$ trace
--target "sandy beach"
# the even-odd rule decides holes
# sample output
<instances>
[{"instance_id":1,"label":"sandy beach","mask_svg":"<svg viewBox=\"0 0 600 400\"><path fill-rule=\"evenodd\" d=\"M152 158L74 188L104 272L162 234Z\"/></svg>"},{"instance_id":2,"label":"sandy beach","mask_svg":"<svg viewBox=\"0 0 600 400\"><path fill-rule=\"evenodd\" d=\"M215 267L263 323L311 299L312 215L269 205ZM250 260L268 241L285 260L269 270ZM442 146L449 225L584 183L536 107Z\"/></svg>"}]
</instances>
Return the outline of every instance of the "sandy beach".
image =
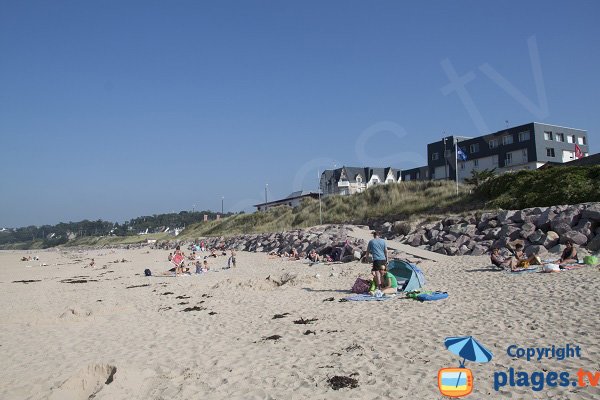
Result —
<instances>
[{"instance_id":1,"label":"sandy beach","mask_svg":"<svg viewBox=\"0 0 600 400\"><path fill-rule=\"evenodd\" d=\"M494 358L488 363L466 362L474 376L474 389L469 399L600 398L600 387L546 386L536 392L529 386L494 388L495 373L509 373L510 368L528 373L568 371L575 380L577 370L600 371L598 317L600 282L597 266L558 273L514 274L490 270L489 256L448 258L444 263L421 259L419 264L428 281L425 289L447 291L448 299L423 303L399 297L383 302L341 302L358 276L369 277L370 266L359 263L309 266L303 262L272 258L263 253L239 253L236 269L226 269L227 257L210 258L211 273L178 277L144 277L144 268L156 273L169 269L168 251L146 248L130 250L92 250L0 251L0 322L0 363L4 369L0 379L0 399L238 399L442 399L437 386L438 369L459 366L459 358L444 347L445 337L471 335L492 351ZM530 361L507 355L507 347L561 347L580 346L580 356L560 360L556 357ZM357 386L334 390L328 380L338 375L355 379ZM279 287L276 282L286 275L293 278ZM37 256L40 260L20 261L22 256ZM95 267L86 267L94 257Z\"/></svg>"}]
</instances>

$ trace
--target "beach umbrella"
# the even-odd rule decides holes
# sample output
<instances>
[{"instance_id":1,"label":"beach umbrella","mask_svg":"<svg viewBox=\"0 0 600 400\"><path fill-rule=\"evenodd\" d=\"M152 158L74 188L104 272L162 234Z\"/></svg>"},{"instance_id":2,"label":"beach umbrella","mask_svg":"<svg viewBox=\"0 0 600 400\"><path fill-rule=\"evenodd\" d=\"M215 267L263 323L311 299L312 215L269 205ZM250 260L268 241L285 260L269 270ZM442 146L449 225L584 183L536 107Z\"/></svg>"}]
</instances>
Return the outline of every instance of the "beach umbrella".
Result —
<instances>
[{"instance_id":1,"label":"beach umbrella","mask_svg":"<svg viewBox=\"0 0 600 400\"><path fill-rule=\"evenodd\" d=\"M471 336L463 336L461 337L449 337L445 339L444 343L447 349L453 353L463 358L459 368L464 368L464 364L466 360L483 363L488 362L492 359L493 356L491 352ZM462 372L458 374L457 385L458 386Z\"/></svg>"},{"instance_id":2,"label":"beach umbrella","mask_svg":"<svg viewBox=\"0 0 600 400\"><path fill-rule=\"evenodd\" d=\"M449 337L445 339L444 343L447 349L453 353L463 358L461 365L461 369L464 365L465 360L484 363L490 361L493 356L491 352L471 336L464 336L460 337Z\"/></svg>"}]
</instances>

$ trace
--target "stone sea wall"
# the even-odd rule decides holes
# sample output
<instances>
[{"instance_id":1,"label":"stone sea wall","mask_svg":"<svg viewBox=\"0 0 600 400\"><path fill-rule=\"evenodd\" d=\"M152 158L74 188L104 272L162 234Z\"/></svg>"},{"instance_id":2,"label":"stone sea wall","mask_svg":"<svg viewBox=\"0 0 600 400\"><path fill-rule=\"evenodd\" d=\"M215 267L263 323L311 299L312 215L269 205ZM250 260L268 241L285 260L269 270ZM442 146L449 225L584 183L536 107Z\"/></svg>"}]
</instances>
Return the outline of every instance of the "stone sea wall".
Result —
<instances>
[{"instance_id":1,"label":"stone sea wall","mask_svg":"<svg viewBox=\"0 0 600 400\"><path fill-rule=\"evenodd\" d=\"M483 255L495 247L503 248L510 244L523 243L527 255L536 254L542 256L548 252L559 253L564 247L565 241L570 240L579 247L593 253L600 251L600 203L585 203L585 204L530 208L521 210L506 210L482 213L459 217L448 217L438 222L422 224L413 229L406 235L396 236L401 242L435 252L448 255ZM392 236L395 224L387 223L382 226Z\"/></svg>"}]
</instances>

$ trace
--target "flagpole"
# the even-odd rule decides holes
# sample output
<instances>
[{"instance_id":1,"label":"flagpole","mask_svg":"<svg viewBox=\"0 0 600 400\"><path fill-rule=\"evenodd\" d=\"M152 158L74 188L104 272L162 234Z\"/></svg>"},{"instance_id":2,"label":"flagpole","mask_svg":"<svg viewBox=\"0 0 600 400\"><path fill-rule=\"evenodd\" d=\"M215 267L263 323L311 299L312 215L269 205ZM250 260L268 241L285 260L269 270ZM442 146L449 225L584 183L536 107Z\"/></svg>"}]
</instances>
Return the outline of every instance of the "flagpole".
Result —
<instances>
[{"instance_id":1,"label":"flagpole","mask_svg":"<svg viewBox=\"0 0 600 400\"><path fill-rule=\"evenodd\" d=\"M458 182L458 141L456 137L454 138L455 146L455 165L456 185L456 191L457 197L459 193Z\"/></svg>"}]
</instances>

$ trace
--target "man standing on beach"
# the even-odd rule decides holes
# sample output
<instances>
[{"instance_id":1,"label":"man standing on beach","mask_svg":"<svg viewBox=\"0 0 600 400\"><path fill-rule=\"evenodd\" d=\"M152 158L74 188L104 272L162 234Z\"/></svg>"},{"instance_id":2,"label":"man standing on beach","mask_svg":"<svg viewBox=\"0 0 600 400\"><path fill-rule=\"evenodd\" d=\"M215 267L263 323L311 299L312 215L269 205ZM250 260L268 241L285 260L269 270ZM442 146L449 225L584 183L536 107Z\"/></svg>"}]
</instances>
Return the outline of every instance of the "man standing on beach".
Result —
<instances>
[{"instance_id":1,"label":"man standing on beach","mask_svg":"<svg viewBox=\"0 0 600 400\"><path fill-rule=\"evenodd\" d=\"M380 269L381 265L387 265L387 247L385 241L381 239L379 234L376 230L372 232L374 238L368 242L367 252L371 254L373 260L372 269L372 273L374 277L374 280L377 286L377 289L380 289L382 284L382 275Z\"/></svg>"}]
</instances>

